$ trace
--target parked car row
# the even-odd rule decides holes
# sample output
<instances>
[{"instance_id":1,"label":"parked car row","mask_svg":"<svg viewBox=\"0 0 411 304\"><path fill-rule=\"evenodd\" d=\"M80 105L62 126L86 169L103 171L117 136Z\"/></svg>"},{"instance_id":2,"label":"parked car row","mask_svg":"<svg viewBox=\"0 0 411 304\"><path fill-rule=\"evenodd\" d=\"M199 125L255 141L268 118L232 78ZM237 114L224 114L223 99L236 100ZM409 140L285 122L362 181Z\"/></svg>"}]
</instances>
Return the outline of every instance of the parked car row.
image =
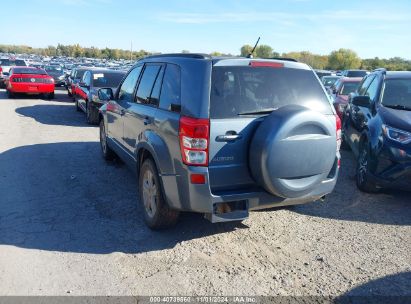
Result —
<instances>
[{"instance_id":1,"label":"parked car row","mask_svg":"<svg viewBox=\"0 0 411 304\"><path fill-rule=\"evenodd\" d=\"M154 229L170 226L176 222L181 211L201 212L214 223L247 219L250 210L305 203L318 200L333 191L337 181L340 165L340 146L350 147L357 159L356 184L361 191L376 192L385 187L409 186L411 182L411 72L391 72L381 69L372 72L362 71L345 71L343 76L323 76L321 80L308 65L288 60L229 57L213 57L201 54L164 54L143 58L127 71L88 67L74 67L65 82L68 94L74 101L76 110L85 112L87 123L99 125L102 156L108 161L118 156L137 173L140 200L147 225ZM46 73L60 69L51 67L45 70L32 67L13 67L7 81L9 96L20 90L52 95L58 74L51 76Z\"/></svg>"}]
</instances>

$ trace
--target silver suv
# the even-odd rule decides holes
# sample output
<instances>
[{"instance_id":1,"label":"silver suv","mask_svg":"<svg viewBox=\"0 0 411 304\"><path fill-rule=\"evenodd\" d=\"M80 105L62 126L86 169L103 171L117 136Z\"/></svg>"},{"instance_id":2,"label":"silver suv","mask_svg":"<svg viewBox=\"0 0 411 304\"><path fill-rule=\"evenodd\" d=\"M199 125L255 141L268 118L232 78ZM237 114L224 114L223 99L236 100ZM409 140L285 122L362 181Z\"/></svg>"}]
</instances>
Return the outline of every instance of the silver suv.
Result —
<instances>
[{"instance_id":1,"label":"silver suv","mask_svg":"<svg viewBox=\"0 0 411 304\"><path fill-rule=\"evenodd\" d=\"M100 141L104 158L108 160L117 155L137 172L140 200L147 224L152 228L161 228L175 223L181 210L204 213L212 222L240 221L248 217L250 210L305 203L315 201L332 191L337 181L340 157L339 153L341 124L318 78L312 69L305 64L286 60L272 60L241 58L216 58L200 54L167 54L147 57L141 60L129 71L115 92L110 88L98 90L99 98L108 102L100 109Z\"/></svg>"}]
</instances>

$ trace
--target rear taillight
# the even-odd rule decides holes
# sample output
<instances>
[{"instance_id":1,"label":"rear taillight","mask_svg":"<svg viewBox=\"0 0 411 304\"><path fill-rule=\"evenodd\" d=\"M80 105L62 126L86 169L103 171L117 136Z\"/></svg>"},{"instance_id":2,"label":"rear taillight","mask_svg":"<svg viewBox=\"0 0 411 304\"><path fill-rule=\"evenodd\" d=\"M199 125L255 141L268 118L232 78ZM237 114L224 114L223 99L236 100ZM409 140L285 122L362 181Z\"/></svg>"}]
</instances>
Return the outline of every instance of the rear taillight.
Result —
<instances>
[{"instance_id":1,"label":"rear taillight","mask_svg":"<svg viewBox=\"0 0 411 304\"><path fill-rule=\"evenodd\" d=\"M335 115L336 119L336 130L337 148L337 152L340 151L341 143L342 143L341 132L342 125L340 117L337 115Z\"/></svg>"},{"instance_id":2,"label":"rear taillight","mask_svg":"<svg viewBox=\"0 0 411 304\"><path fill-rule=\"evenodd\" d=\"M208 166L208 156L209 134L209 126L210 124L208 119L198 119L186 117L181 117L179 131L180 145L182 157L183 162L187 165L196 166Z\"/></svg>"},{"instance_id":3,"label":"rear taillight","mask_svg":"<svg viewBox=\"0 0 411 304\"><path fill-rule=\"evenodd\" d=\"M0 74L2 74L3 70L1 66L0 67Z\"/></svg>"}]
</instances>

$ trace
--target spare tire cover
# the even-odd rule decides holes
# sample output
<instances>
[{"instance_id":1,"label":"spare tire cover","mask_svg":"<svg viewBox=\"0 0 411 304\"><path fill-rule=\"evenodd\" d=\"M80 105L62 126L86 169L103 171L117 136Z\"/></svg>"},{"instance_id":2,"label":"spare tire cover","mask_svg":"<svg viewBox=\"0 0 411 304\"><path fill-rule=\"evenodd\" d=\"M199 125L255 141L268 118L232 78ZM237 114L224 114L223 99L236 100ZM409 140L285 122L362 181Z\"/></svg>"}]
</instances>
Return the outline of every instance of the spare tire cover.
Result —
<instances>
[{"instance_id":1,"label":"spare tire cover","mask_svg":"<svg viewBox=\"0 0 411 304\"><path fill-rule=\"evenodd\" d=\"M249 161L252 174L255 181L271 194L285 198L294 198L303 196L313 191L328 175L334 164L336 156L336 128L331 119L322 114L297 105L288 105L274 111L261 122L254 135L250 146Z\"/></svg>"}]
</instances>

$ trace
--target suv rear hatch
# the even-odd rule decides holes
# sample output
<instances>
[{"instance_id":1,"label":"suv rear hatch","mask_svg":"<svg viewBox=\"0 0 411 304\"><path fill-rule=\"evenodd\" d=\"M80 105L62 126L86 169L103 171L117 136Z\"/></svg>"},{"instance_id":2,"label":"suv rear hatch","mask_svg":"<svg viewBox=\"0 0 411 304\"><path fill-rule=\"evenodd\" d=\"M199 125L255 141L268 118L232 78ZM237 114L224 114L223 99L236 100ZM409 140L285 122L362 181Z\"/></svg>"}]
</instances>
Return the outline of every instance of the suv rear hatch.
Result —
<instances>
[{"instance_id":1,"label":"suv rear hatch","mask_svg":"<svg viewBox=\"0 0 411 304\"><path fill-rule=\"evenodd\" d=\"M253 151L254 137L262 122L274 112L290 105L300 106L283 113L305 110L315 112L326 119L325 126L319 127L316 118L301 123L303 127L294 127L294 133L286 137L293 139L289 142L283 140L280 144L286 143L277 149L282 151L277 160L283 163L286 167L273 169L278 171L279 176L293 180L293 184L320 173L324 177L324 171L330 171L334 163L336 154L330 155L330 151L336 151L335 115L327 96L317 76L307 65L293 62L273 60L239 59L226 59L213 62L210 98L210 128L209 163L210 185L212 192L219 195L232 191L242 191L247 192L267 188L262 185L253 169L257 160L249 158ZM301 169L292 168L287 172L287 165L294 163L303 165ZM311 151L319 150L318 156L304 155L304 150ZM281 129L275 119L272 124L272 129ZM326 164L320 165L321 159L324 155L327 159ZM313 160L312 165L305 165L309 159ZM289 155L283 154L289 149ZM278 121L281 125L286 123Z\"/></svg>"}]
</instances>

